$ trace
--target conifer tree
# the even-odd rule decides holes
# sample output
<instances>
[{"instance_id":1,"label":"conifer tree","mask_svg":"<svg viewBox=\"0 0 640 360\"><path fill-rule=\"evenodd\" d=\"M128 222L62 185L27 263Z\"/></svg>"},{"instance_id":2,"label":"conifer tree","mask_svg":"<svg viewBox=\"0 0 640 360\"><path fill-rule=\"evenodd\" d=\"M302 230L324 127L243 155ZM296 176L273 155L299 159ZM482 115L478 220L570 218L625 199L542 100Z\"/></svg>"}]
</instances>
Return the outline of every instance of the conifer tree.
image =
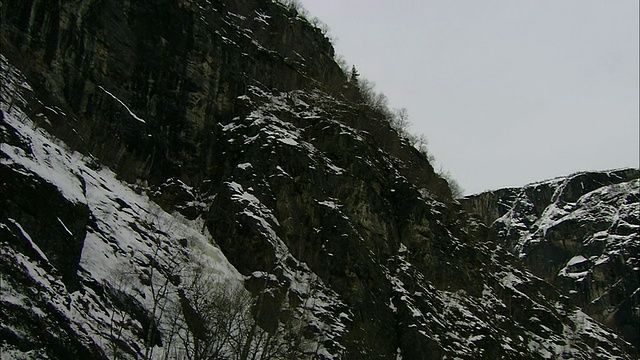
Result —
<instances>
[{"instance_id":1,"label":"conifer tree","mask_svg":"<svg viewBox=\"0 0 640 360\"><path fill-rule=\"evenodd\" d=\"M357 70L355 66L356 65L353 65L351 70L350 77L350 83L357 85L358 83L358 79L360 75Z\"/></svg>"}]
</instances>

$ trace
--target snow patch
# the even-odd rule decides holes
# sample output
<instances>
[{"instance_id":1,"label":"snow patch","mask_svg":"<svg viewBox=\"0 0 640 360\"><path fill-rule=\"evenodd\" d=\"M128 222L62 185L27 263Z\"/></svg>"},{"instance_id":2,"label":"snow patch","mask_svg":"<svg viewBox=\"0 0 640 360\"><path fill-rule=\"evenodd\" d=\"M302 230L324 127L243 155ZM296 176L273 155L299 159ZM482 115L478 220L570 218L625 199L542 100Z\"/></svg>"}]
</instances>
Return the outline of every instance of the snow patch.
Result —
<instances>
[{"instance_id":1,"label":"snow patch","mask_svg":"<svg viewBox=\"0 0 640 360\"><path fill-rule=\"evenodd\" d=\"M99 88L114 99L115 100L121 104L134 119L140 122L145 123L146 123L146 121L135 114L125 103L110 92L103 87L99 85L98 86Z\"/></svg>"}]
</instances>

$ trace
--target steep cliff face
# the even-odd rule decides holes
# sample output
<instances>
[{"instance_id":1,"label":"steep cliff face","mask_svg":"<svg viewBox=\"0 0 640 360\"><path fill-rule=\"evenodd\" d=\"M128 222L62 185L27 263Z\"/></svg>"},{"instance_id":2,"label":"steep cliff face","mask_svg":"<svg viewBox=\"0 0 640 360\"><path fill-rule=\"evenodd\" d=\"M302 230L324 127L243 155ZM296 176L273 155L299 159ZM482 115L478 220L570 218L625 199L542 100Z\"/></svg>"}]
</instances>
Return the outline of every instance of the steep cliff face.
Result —
<instances>
[{"instance_id":1,"label":"steep cliff face","mask_svg":"<svg viewBox=\"0 0 640 360\"><path fill-rule=\"evenodd\" d=\"M274 2L240 1L60 1L15 1L3 4L3 54L21 64L26 76L32 80L37 91L43 92L67 117L60 117L50 112L50 130L74 147L92 154L130 180L152 177L157 180L173 176L189 177L202 182L216 166L216 160L210 157L219 123L227 121L243 112L237 97L246 93L249 85L258 85L272 90L285 91L313 86L330 92L342 89L345 77L333 60L333 49L321 32Z\"/></svg>"},{"instance_id":2,"label":"steep cliff face","mask_svg":"<svg viewBox=\"0 0 640 360\"><path fill-rule=\"evenodd\" d=\"M513 188L494 191L468 197L462 202L469 211L480 214L485 224L489 225L499 244L513 251L533 273L552 283L590 315L615 329L626 339L640 349L640 320L638 313L640 306L640 184L640 172L636 169L623 169L613 171L580 173L567 177L536 183L520 188Z\"/></svg>"},{"instance_id":3,"label":"steep cliff face","mask_svg":"<svg viewBox=\"0 0 640 360\"><path fill-rule=\"evenodd\" d=\"M2 351L12 357L87 358L170 358L216 356L244 359L252 355L274 358L374 359L607 357L632 359L634 350L563 297L555 288L523 268L506 251L492 247L486 227L468 216L424 156L395 133L379 112L361 103L355 90L332 59L333 49L321 33L286 7L271 1L33 1L5 1L2 11L2 115L0 148L2 275ZM251 305L240 309L230 305L248 299Z\"/></svg>"}]
</instances>

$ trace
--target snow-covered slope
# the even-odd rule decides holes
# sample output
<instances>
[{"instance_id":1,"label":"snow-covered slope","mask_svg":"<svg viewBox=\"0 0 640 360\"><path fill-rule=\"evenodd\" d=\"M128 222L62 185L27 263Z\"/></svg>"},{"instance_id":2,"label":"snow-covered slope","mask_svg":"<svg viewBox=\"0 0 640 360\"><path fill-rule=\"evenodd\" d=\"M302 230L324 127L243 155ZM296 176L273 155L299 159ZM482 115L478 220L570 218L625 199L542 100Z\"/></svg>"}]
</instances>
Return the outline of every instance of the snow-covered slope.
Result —
<instances>
[{"instance_id":1,"label":"snow-covered slope","mask_svg":"<svg viewBox=\"0 0 640 360\"><path fill-rule=\"evenodd\" d=\"M142 356L144 339L149 323L147 311L158 303L149 282L169 287L165 301L173 302L179 283L170 277L185 276L200 267L221 281L241 282L242 277L213 244L201 220L188 220L176 213L167 213L132 185L124 183L111 171L96 164L94 159L73 151L31 121L24 111L26 104L22 94L32 89L2 55L2 113L0 154L3 205L0 229L2 240L2 286L0 300L2 307L3 358L97 358L117 355L109 350L116 342L126 345L126 351L130 357ZM63 263L75 263L72 275L60 274L60 258L65 258ZM59 248L70 242L77 242L80 251L74 252ZM48 121L43 113L30 115ZM71 221L82 225L70 227Z\"/></svg>"},{"instance_id":2,"label":"snow-covered slope","mask_svg":"<svg viewBox=\"0 0 640 360\"><path fill-rule=\"evenodd\" d=\"M472 196L464 200L470 211L480 213L501 242L523 260L534 273L555 285L582 307L584 311L616 329L637 347L640 347L640 319L638 315L640 303L640 173L637 169L622 169L609 171L577 173L569 176L531 184L521 188L504 189Z\"/></svg>"}]
</instances>

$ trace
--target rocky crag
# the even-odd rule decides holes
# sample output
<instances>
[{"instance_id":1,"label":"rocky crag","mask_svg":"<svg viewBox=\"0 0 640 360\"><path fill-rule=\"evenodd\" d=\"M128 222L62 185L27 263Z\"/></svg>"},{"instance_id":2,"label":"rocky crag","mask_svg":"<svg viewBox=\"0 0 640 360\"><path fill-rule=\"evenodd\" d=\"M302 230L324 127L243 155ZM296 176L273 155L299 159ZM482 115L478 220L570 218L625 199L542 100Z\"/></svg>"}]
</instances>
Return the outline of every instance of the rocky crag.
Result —
<instances>
[{"instance_id":1,"label":"rocky crag","mask_svg":"<svg viewBox=\"0 0 640 360\"><path fill-rule=\"evenodd\" d=\"M615 329L627 340L640 349L640 171L636 169L622 169L611 171L577 173L569 176L531 184L520 188L508 188L475 195L463 199L463 204L469 211L480 215L484 223L489 226L493 238L497 239L496 245L507 249L515 254L533 273L551 283L582 308L589 315Z\"/></svg>"},{"instance_id":2,"label":"rocky crag","mask_svg":"<svg viewBox=\"0 0 640 360\"><path fill-rule=\"evenodd\" d=\"M2 6L0 189L1 288L0 353L8 358L280 358L284 359L595 358L630 359L637 355L633 347L584 312L548 282L527 269L505 248L496 248L491 229L466 212L426 159L391 127L383 110L367 105L356 86L335 63L331 42L292 7L271 1L143 0L33 1L4 0Z\"/></svg>"}]
</instances>

